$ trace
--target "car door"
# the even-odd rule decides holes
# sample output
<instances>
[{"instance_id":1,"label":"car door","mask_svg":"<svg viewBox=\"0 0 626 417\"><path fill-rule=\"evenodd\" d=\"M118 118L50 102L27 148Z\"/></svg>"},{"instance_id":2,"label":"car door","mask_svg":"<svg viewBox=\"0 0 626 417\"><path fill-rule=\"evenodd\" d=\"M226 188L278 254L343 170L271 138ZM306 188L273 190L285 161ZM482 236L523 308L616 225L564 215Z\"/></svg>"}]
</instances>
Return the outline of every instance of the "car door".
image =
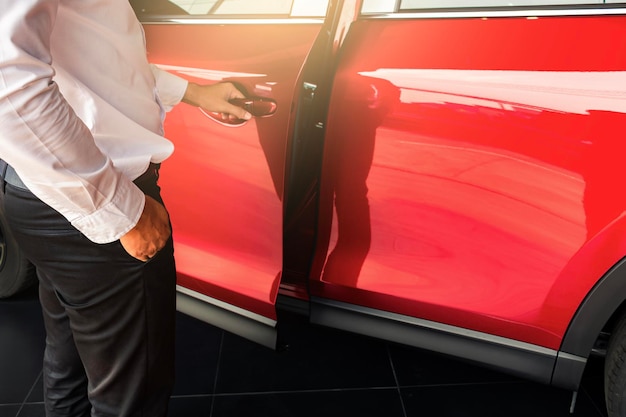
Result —
<instances>
[{"instance_id":1,"label":"car door","mask_svg":"<svg viewBox=\"0 0 626 417\"><path fill-rule=\"evenodd\" d=\"M137 0L131 2L144 27L149 61L163 69L194 82L206 84L227 81L235 83L248 98L255 99L248 104L256 117L249 121L234 121L182 103L166 115L165 134L175 145L174 155L163 164L160 182L172 222L178 275L178 309L184 312L269 346L275 345L276 310L275 303L282 272L283 252L282 248L283 192L286 147L296 78L324 20L327 1L282 0L269 2L250 0L226 0L198 2L179 0Z\"/></svg>"},{"instance_id":2,"label":"car door","mask_svg":"<svg viewBox=\"0 0 626 417\"><path fill-rule=\"evenodd\" d=\"M548 382L561 340L576 310L598 279L624 255L623 242L611 228L622 223L626 201L609 185L621 177L622 133L626 124L626 21L624 4L584 1L415 0L383 1L364 0L341 46L329 104L321 176L317 247L311 274L312 320L321 323L425 347L509 368ZM495 355L492 346L506 347L544 362L536 368L528 361L513 362L511 355ZM402 332L398 323L429 330L423 333ZM364 315L378 319L381 325L358 321Z\"/></svg>"}]
</instances>

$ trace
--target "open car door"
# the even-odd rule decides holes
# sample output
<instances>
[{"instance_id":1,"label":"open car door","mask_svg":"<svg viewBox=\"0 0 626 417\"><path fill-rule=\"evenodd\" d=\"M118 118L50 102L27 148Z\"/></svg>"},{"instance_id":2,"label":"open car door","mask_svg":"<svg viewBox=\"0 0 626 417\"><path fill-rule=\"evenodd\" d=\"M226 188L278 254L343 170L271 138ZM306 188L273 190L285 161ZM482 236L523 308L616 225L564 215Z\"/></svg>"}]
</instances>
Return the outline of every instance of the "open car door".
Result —
<instances>
[{"instance_id":1,"label":"open car door","mask_svg":"<svg viewBox=\"0 0 626 417\"><path fill-rule=\"evenodd\" d=\"M220 0L194 5L182 0L133 0L132 4L144 26L150 63L194 82L206 84L228 81L235 83L249 99L244 105L256 116L251 121L233 120L182 103L167 114L165 125L166 136L175 143L175 154L163 164L160 182L173 227L178 278L178 310L268 346L276 344L276 318L275 303L282 273L283 251L283 190L286 148L295 84L304 61L323 23L328 0L287 0L270 2Z\"/></svg>"}]
</instances>

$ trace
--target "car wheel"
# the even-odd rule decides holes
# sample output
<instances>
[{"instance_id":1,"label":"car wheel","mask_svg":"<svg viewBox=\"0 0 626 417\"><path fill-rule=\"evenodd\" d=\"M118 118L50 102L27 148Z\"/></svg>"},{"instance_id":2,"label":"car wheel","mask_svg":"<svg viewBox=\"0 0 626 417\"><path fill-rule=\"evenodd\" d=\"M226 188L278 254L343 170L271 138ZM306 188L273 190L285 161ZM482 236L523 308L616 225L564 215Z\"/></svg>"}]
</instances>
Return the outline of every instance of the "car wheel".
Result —
<instances>
[{"instance_id":1,"label":"car wheel","mask_svg":"<svg viewBox=\"0 0 626 417\"><path fill-rule=\"evenodd\" d=\"M604 380L606 405L609 417L621 417L626 416L626 312L621 318L615 327L610 338L605 360Z\"/></svg>"},{"instance_id":2,"label":"car wheel","mask_svg":"<svg viewBox=\"0 0 626 417\"><path fill-rule=\"evenodd\" d=\"M2 194L0 194L0 298L5 298L13 295L31 286L36 282L36 278L32 264L26 259L20 250L8 226L4 213L2 201Z\"/></svg>"}]
</instances>

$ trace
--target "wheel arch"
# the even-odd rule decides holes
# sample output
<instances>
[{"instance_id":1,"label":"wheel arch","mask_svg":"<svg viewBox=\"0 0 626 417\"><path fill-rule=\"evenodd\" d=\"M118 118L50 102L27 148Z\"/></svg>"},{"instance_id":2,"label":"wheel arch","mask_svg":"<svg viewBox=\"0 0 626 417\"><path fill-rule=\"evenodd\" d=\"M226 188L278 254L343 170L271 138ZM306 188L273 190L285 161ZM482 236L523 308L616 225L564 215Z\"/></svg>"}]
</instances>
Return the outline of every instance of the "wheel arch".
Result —
<instances>
[{"instance_id":1,"label":"wheel arch","mask_svg":"<svg viewBox=\"0 0 626 417\"><path fill-rule=\"evenodd\" d=\"M564 336L555 365L551 384L577 390L585 368L586 362L599 336L608 323L626 307L626 258L622 258L603 276L589 292L573 317Z\"/></svg>"}]
</instances>

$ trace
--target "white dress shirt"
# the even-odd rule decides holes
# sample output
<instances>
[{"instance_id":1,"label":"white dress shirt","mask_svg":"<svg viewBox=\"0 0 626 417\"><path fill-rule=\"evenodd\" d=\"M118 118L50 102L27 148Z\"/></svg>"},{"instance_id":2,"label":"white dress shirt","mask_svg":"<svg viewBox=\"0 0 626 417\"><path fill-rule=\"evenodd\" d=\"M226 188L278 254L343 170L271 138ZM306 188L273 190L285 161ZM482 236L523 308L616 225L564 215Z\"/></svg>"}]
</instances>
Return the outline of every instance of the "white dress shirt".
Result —
<instances>
[{"instance_id":1,"label":"white dress shirt","mask_svg":"<svg viewBox=\"0 0 626 417\"><path fill-rule=\"evenodd\" d=\"M131 182L145 171L150 162L160 163L173 152L173 144L161 136L164 111L181 101L187 86L187 81L148 65L142 28L127 0L0 0L0 157L12 166L33 193L64 216L89 239L97 243L114 242L135 226L144 208L144 194Z\"/></svg>"}]
</instances>

